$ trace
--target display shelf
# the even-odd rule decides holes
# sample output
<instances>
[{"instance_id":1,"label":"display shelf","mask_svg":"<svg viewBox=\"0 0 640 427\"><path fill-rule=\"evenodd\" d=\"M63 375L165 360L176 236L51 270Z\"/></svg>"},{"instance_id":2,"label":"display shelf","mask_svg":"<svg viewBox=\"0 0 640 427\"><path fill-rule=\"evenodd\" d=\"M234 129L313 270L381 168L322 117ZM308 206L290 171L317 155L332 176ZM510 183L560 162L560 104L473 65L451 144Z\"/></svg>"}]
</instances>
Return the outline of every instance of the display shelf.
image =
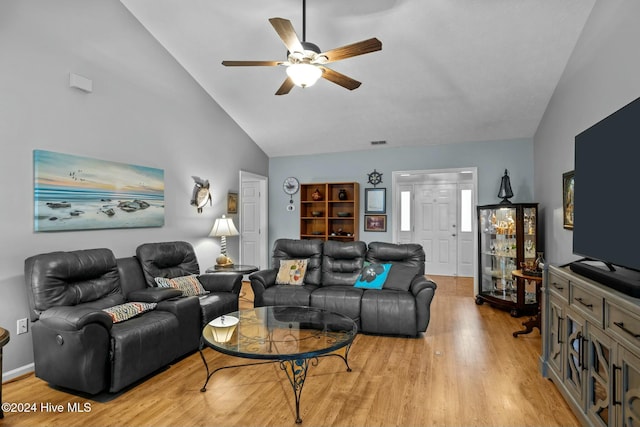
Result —
<instances>
[{"instance_id":1,"label":"display shelf","mask_svg":"<svg viewBox=\"0 0 640 427\"><path fill-rule=\"evenodd\" d=\"M476 304L488 303L503 309L509 310L514 317L536 311L538 306L535 287L525 280L512 274L516 270L529 266L533 267L538 254L537 227L537 203L516 203L514 204L500 204L481 206L477 207L479 244L478 256L479 280L479 291L476 297Z\"/></svg>"},{"instance_id":2,"label":"display shelf","mask_svg":"<svg viewBox=\"0 0 640 427\"><path fill-rule=\"evenodd\" d=\"M359 229L359 184L356 182L340 183L310 183L301 185L300 214L300 239L312 239L353 241L358 239Z\"/></svg>"}]
</instances>

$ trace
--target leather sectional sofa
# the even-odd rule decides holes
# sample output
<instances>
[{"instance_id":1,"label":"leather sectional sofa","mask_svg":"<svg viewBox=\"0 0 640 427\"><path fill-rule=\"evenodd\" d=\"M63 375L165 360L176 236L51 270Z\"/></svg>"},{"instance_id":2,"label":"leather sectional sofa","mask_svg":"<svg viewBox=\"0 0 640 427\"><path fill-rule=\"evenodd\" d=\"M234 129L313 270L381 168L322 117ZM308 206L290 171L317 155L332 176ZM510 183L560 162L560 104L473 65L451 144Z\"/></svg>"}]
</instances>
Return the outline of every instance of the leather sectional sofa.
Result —
<instances>
[{"instance_id":1,"label":"leather sectional sofa","mask_svg":"<svg viewBox=\"0 0 640 427\"><path fill-rule=\"evenodd\" d=\"M430 307L437 285L425 276L425 252L420 244L395 244L380 242L367 243L360 241L351 242L311 240L279 239L274 244L271 269L259 271L249 276L255 297L254 306L281 305L305 305L327 309L347 315L356 321L359 331L368 333L413 336L426 331L430 318ZM363 289L354 286L363 268L365 262L392 265L382 289ZM292 259L307 260L305 276L302 285L275 284L281 262Z\"/></svg>"},{"instance_id":2,"label":"leather sectional sofa","mask_svg":"<svg viewBox=\"0 0 640 427\"><path fill-rule=\"evenodd\" d=\"M188 242L164 242L140 245L135 256L116 259L111 250L105 248L41 254L25 259L25 280L29 302L36 376L53 385L74 391L94 395L104 391L117 392L168 365L177 359L200 348L202 326L220 315L237 310L242 276L233 274L202 275L197 278L208 294L200 296L183 296L183 292L177 289L156 287L155 277L173 278L200 273L193 247ZM132 306L154 308L125 321L117 322L104 309L119 307L126 302L137 302Z\"/></svg>"}]
</instances>

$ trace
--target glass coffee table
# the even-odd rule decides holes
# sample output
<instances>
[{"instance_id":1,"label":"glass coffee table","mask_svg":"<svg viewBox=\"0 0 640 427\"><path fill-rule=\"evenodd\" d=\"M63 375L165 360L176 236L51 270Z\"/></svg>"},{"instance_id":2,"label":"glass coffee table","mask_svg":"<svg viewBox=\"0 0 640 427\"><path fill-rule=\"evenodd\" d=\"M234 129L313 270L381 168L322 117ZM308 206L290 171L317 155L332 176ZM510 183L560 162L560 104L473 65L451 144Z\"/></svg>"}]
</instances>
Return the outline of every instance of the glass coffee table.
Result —
<instances>
[{"instance_id":1,"label":"glass coffee table","mask_svg":"<svg viewBox=\"0 0 640 427\"><path fill-rule=\"evenodd\" d=\"M201 349L200 354L207 370L207 378L200 391L204 392L211 376L218 371L224 369L270 363L278 363L289 379L294 393L296 410L296 423L301 423L299 408L301 394L309 365L317 365L319 357L333 356L340 357L344 362L349 373L348 354L357 332L357 325L352 319L344 315L313 307L271 306L238 311L219 317L204 327L202 334L205 345L219 352L236 357L261 360L250 363L220 367L211 372ZM334 352L344 348L344 355Z\"/></svg>"}]
</instances>

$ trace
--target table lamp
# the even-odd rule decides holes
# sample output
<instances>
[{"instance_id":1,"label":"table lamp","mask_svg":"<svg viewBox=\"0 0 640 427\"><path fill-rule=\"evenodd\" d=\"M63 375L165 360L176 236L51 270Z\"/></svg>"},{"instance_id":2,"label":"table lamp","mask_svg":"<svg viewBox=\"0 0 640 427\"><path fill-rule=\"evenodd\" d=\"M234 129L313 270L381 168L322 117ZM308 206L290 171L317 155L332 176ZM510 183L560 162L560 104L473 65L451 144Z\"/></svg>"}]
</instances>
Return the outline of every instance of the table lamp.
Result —
<instances>
[{"instance_id":1,"label":"table lamp","mask_svg":"<svg viewBox=\"0 0 640 427\"><path fill-rule=\"evenodd\" d=\"M228 267L233 266L233 261L227 256L226 241L226 236L235 236L239 234L231 218L226 218L224 214L221 218L216 219L209 235L211 237L221 237L221 255L215 259L218 266Z\"/></svg>"}]
</instances>

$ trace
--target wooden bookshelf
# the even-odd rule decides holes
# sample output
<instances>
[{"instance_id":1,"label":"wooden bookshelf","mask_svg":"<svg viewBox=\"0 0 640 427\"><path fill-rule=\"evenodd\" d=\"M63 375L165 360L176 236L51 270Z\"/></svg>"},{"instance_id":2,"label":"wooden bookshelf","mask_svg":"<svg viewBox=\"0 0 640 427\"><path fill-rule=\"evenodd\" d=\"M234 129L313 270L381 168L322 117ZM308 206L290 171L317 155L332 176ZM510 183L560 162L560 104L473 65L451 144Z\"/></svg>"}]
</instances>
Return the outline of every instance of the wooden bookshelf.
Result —
<instances>
[{"instance_id":1,"label":"wooden bookshelf","mask_svg":"<svg viewBox=\"0 0 640 427\"><path fill-rule=\"evenodd\" d=\"M316 183L300 184L300 239L307 239L338 240L345 241L353 241L358 240L359 230L359 184L355 182L341 183ZM313 195L319 194L319 198Z\"/></svg>"}]
</instances>

